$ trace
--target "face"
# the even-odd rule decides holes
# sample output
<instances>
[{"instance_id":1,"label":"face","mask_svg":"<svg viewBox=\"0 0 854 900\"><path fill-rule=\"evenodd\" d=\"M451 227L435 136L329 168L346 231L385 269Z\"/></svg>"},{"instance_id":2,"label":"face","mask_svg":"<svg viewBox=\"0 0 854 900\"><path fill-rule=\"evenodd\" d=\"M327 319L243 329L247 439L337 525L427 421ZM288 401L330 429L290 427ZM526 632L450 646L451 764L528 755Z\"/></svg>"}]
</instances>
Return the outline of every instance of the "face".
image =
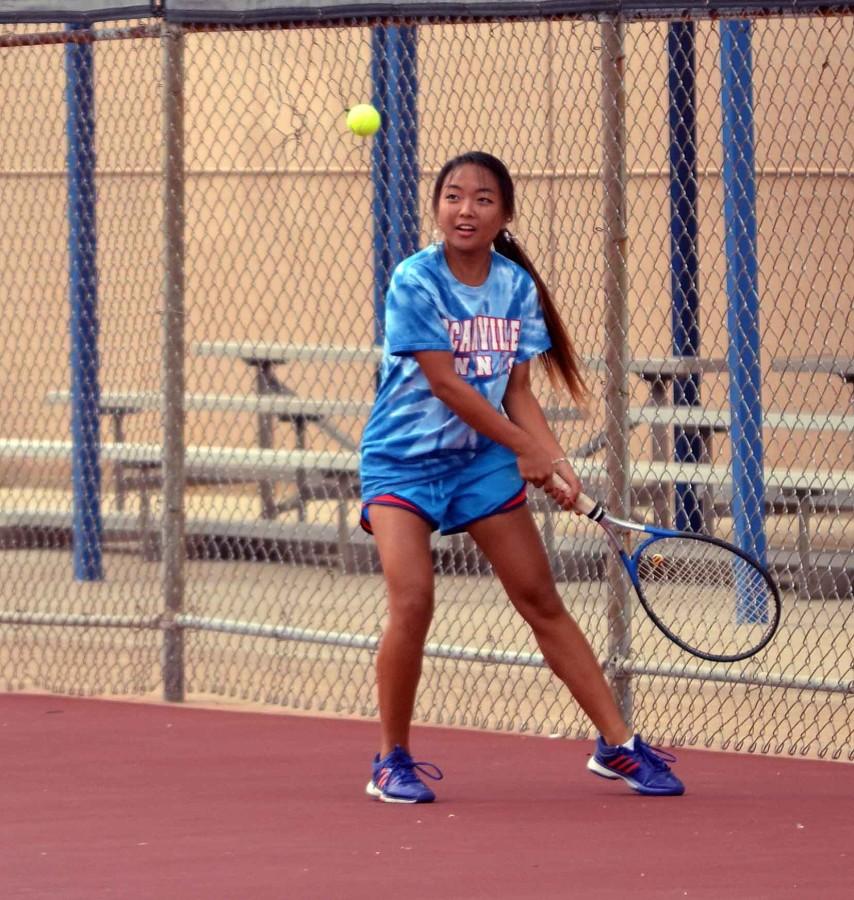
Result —
<instances>
[{"instance_id":1,"label":"face","mask_svg":"<svg viewBox=\"0 0 854 900\"><path fill-rule=\"evenodd\" d=\"M475 254L488 252L497 233L509 223L509 217L504 209L498 181L492 172L478 165L465 164L449 173L440 191L436 213L438 227L443 233L446 246L462 253Z\"/></svg>"}]
</instances>

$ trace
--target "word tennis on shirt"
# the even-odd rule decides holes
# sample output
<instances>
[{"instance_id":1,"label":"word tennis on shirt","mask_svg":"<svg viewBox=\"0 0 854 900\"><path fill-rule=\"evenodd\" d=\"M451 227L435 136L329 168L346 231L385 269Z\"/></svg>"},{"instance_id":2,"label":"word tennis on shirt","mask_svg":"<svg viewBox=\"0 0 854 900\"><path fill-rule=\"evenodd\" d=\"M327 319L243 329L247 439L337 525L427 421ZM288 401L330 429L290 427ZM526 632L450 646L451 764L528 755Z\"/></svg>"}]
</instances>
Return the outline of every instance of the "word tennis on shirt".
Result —
<instances>
[{"instance_id":1,"label":"word tennis on shirt","mask_svg":"<svg viewBox=\"0 0 854 900\"><path fill-rule=\"evenodd\" d=\"M473 358L475 369L474 374L480 376L489 376L494 374L494 358L487 353L506 352L514 354L518 348L521 320L484 316L478 316L469 319L459 320L443 319L455 356L455 371L461 375L468 374ZM506 362L508 370L512 366L513 358L511 355Z\"/></svg>"}]
</instances>

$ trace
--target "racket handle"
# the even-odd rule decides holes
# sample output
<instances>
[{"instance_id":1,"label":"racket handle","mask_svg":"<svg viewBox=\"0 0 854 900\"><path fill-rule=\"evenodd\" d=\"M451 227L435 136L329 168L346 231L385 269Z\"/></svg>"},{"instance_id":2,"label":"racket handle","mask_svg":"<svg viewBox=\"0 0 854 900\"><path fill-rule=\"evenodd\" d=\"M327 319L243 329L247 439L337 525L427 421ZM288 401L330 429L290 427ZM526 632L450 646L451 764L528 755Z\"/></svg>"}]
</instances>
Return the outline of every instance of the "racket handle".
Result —
<instances>
[{"instance_id":1,"label":"racket handle","mask_svg":"<svg viewBox=\"0 0 854 900\"><path fill-rule=\"evenodd\" d=\"M597 522L601 516L603 511L601 506L595 501L584 493L580 493L575 502L575 510Z\"/></svg>"}]
</instances>

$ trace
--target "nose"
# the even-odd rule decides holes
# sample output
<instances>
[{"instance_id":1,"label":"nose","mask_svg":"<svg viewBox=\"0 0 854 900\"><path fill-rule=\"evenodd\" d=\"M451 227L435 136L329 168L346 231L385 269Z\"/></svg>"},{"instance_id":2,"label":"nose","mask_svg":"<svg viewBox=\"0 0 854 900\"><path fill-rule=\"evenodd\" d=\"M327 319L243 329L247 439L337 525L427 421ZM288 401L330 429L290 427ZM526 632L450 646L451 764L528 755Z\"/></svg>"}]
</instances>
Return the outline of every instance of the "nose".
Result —
<instances>
[{"instance_id":1,"label":"nose","mask_svg":"<svg viewBox=\"0 0 854 900\"><path fill-rule=\"evenodd\" d=\"M460 209L461 215L468 216L472 216L474 213L474 205L473 200L469 199L465 199L462 203Z\"/></svg>"}]
</instances>

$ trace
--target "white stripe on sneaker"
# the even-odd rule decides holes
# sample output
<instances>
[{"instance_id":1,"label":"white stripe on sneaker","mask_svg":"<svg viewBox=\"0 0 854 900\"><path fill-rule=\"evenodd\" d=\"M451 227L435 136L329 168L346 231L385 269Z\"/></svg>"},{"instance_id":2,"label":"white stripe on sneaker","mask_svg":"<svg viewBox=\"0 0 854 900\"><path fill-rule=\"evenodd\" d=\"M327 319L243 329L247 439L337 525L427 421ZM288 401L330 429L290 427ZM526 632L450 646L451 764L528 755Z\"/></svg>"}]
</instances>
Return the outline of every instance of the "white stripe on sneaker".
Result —
<instances>
[{"instance_id":1,"label":"white stripe on sneaker","mask_svg":"<svg viewBox=\"0 0 854 900\"><path fill-rule=\"evenodd\" d=\"M386 794L371 780L366 787L366 793L370 796L387 803L393 803L412 804L417 803L417 800L411 799L396 798Z\"/></svg>"},{"instance_id":2,"label":"white stripe on sneaker","mask_svg":"<svg viewBox=\"0 0 854 900\"><path fill-rule=\"evenodd\" d=\"M625 777L603 766L596 761L595 757L590 757L587 764L588 769L595 774L610 779L616 779L623 778L628 781Z\"/></svg>"}]
</instances>

